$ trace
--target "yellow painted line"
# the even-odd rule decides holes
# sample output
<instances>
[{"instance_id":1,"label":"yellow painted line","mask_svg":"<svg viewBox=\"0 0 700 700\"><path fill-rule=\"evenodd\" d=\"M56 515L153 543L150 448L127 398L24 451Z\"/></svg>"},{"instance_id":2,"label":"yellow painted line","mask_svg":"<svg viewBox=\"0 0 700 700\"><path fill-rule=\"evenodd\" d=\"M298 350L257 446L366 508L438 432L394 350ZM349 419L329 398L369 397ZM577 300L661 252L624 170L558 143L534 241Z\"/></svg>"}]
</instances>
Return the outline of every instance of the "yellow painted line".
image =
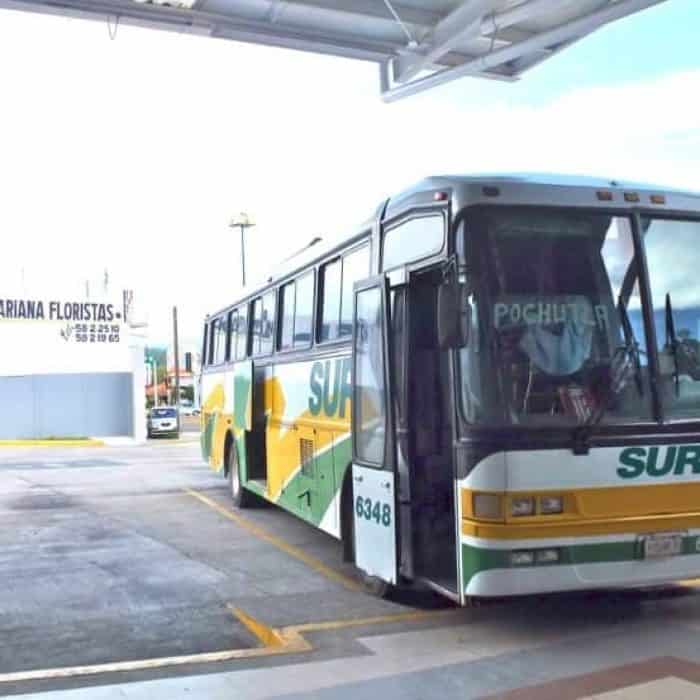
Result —
<instances>
[{"instance_id":1,"label":"yellow painted line","mask_svg":"<svg viewBox=\"0 0 700 700\"><path fill-rule=\"evenodd\" d=\"M284 645L284 639L278 630L268 626L249 615L239 608L228 605L228 607L237 619L253 634L258 638L264 647L278 647Z\"/></svg>"},{"instance_id":2,"label":"yellow painted line","mask_svg":"<svg viewBox=\"0 0 700 700\"><path fill-rule=\"evenodd\" d=\"M290 626L279 629L270 627L249 615L240 609L229 605L230 612L262 643L261 647L140 660L15 672L0 674L0 684L59 679L104 674L132 672L187 665L215 663L244 659L260 658L280 655L311 652L314 648L303 636L302 632L309 632L412 621L441 617L455 612L451 609L436 611L419 611L356 619L315 622Z\"/></svg>"},{"instance_id":3,"label":"yellow painted line","mask_svg":"<svg viewBox=\"0 0 700 700\"><path fill-rule=\"evenodd\" d=\"M454 614L456 609L448 608L448 609L425 611L414 611L371 617L306 623L283 628L282 632L292 631L297 633L333 630L382 624L391 624L401 622L409 622L446 617Z\"/></svg>"},{"instance_id":4,"label":"yellow painted line","mask_svg":"<svg viewBox=\"0 0 700 700\"><path fill-rule=\"evenodd\" d=\"M0 440L0 447L64 447L68 446L81 447L104 447L105 443L100 440L89 439L83 440Z\"/></svg>"},{"instance_id":5,"label":"yellow painted line","mask_svg":"<svg viewBox=\"0 0 700 700\"><path fill-rule=\"evenodd\" d=\"M231 607L237 619L262 641L265 646L245 649L237 649L215 652L119 662L6 673L0 675L0 684L79 677L92 675L139 671L194 664L216 663L242 659L258 658L277 655L307 652L312 650L312 646L292 630L284 631L269 628L240 610Z\"/></svg>"},{"instance_id":6,"label":"yellow painted line","mask_svg":"<svg viewBox=\"0 0 700 700\"><path fill-rule=\"evenodd\" d=\"M257 537L305 564L310 568L326 578L342 585L346 588L353 591L362 591L362 586L359 582L333 569L297 547L288 543L240 515L224 507L212 499L196 491L189 489L185 489L186 493L203 503Z\"/></svg>"},{"instance_id":7,"label":"yellow painted line","mask_svg":"<svg viewBox=\"0 0 700 700\"><path fill-rule=\"evenodd\" d=\"M236 607L229 606L229 608L239 621L247 627L260 641L263 645L262 651L267 650L267 655L275 653L297 653L310 651L314 648L303 637L294 626L281 629L272 628L268 626Z\"/></svg>"}]
</instances>

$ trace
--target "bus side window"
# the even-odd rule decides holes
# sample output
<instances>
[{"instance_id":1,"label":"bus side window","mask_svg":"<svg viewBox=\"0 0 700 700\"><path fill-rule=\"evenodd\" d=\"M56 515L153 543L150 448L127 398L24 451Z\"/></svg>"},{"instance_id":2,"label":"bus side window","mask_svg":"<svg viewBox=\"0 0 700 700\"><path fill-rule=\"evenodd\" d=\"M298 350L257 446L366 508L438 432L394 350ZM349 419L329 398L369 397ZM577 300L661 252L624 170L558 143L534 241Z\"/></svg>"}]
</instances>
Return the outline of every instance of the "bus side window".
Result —
<instances>
[{"instance_id":1,"label":"bus side window","mask_svg":"<svg viewBox=\"0 0 700 700\"><path fill-rule=\"evenodd\" d=\"M309 347L311 345L312 333L312 321L314 301L314 273L312 272L298 279L296 285L296 304L294 320L294 335L293 342L295 348Z\"/></svg>"},{"instance_id":2,"label":"bus side window","mask_svg":"<svg viewBox=\"0 0 700 700\"><path fill-rule=\"evenodd\" d=\"M215 364L222 364L225 360L226 346L228 331L225 317L220 317L217 321L217 333L215 353Z\"/></svg>"},{"instance_id":3,"label":"bus side window","mask_svg":"<svg viewBox=\"0 0 700 700\"><path fill-rule=\"evenodd\" d=\"M355 282L365 279L369 276L370 266L369 245L364 246L350 253L343 258L341 308L339 332L340 336L352 336L353 300L353 290Z\"/></svg>"},{"instance_id":4,"label":"bus side window","mask_svg":"<svg viewBox=\"0 0 700 700\"><path fill-rule=\"evenodd\" d=\"M218 330L219 318L212 320L210 324L209 341L208 364L213 366L216 362L216 343L218 336Z\"/></svg>"},{"instance_id":5,"label":"bus side window","mask_svg":"<svg viewBox=\"0 0 700 700\"><path fill-rule=\"evenodd\" d=\"M235 359L235 353L236 335L238 323L238 310L234 310L229 313L228 320L228 334L226 346L226 362L231 361Z\"/></svg>"},{"instance_id":6,"label":"bus side window","mask_svg":"<svg viewBox=\"0 0 700 700\"><path fill-rule=\"evenodd\" d=\"M321 316L320 334L319 338L320 342L336 339L339 334L339 325L341 298L341 260L337 259L327 264L321 268L322 281Z\"/></svg>"},{"instance_id":7,"label":"bus side window","mask_svg":"<svg viewBox=\"0 0 700 700\"><path fill-rule=\"evenodd\" d=\"M294 336L295 303L296 291L296 282L291 282L281 287L280 300L280 328L279 349L288 349L292 347Z\"/></svg>"},{"instance_id":8,"label":"bus side window","mask_svg":"<svg viewBox=\"0 0 700 700\"><path fill-rule=\"evenodd\" d=\"M263 305L262 298L258 298L253 303L253 309L251 329L251 355L254 356L260 354L263 317Z\"/></svg>"},{"instance_id":9,"label":"bus side window","mask_svg":"<svg viewBox=\"0 0 700 700\"><path fill-rule=\"evenodd\" d=\"M202 347L201 358L201 362L202 366L206 366L208 363L207 351L208 345L207 343L208 339L208 329L209 323L204 323L203 334Z\"/></svg>"},{"instance_id":10,"label":"bus side window","mask_svg":"<svg viewBox=\"0 0 700 700\"><path fill-rule=\"evenodd\" d=\"M248 350L248 323L247 304L243 304L238 311L238 328L236 336L236 359L241 360L246 358Z\"/></svg>"},{"instance_id":11,"label":"bus side window","mask_svg":"<svg viewBox=\"0 0 700 700\"><path fill-rule=\"evenodd\" d=\"M386 270L423 258L441 251L444 243L444 232L445 226L442 214L433 214L409 219L385 231L383 239L382 252L382 269Z\"/></svg>"},{"instance_id":12,"label":"bus side window","mask_svg":"<svg viewBox=\"0 0 700 700\"><path fill-rule=\"evenodd\" d=\"M260 347L261 354L267 355L272 353L273 349L273 342L275 334L276 300L276 294L274 290L266 293L262 300L263 304Z\"/></svg>"}]
</instances>

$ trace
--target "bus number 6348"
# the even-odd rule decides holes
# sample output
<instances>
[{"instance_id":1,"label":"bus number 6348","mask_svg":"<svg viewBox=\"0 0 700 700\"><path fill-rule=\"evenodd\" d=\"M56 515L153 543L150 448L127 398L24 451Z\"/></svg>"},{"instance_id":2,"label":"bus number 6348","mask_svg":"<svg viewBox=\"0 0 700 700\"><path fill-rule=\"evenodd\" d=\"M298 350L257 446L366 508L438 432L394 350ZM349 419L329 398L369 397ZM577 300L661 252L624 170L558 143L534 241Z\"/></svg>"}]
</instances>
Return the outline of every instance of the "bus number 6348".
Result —
<instances>
[{"instance_id":1,"label":"bus number 6348","mask_svg":"<svg viewBox=\"0 0 700 700\"><path fill-rule=\"evenodd\" d=\"M374 520L377 524L381 524L388 527L391 523L391 508L390 504L379 501L373 502L371 498L366 498L358 496L355 503L355 510L358 517L361 517L369 521Z\"/></svg>"}]
</instances>

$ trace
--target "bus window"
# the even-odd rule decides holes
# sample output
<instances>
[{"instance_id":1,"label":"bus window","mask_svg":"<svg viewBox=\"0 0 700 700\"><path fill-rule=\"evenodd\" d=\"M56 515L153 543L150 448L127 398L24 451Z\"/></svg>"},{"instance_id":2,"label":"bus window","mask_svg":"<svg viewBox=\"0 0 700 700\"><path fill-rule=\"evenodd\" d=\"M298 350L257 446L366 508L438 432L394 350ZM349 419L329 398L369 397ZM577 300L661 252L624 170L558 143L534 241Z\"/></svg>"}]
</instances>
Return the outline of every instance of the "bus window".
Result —
<instances>
[{"instance_id":1,"label":"bus window","mask_svg":"<svg viewBox=\"0 0 700 700\"><path fill-rule=\"evenodd\" d=\"M244 359L247 355L248 324L247 321L247 305L243 304L238 311L238 325L236 337L236 351L235 358L238 360Z\"/></svg>"},{"instance_id":2,"label":"bus window","mask_svg":"<svg viewBox=\"0 0 700 700\"><path fill-rule=\"evenodd\" d=\"M275 291L270 291L263 298L263 310L260 349L261 354L271 354L273 350L273 343L275 332L275 320L276 304Z\"/></svg>"},{"instance_id":3,"label":"bus window","mask_svg":"<svg viewBox=\"0 0 700 700\"><path fill-rule=\"evenodd\" d=\"M210 324L209 335L208 365L214 365L216 362L216 342L218 335L218 329L219 319L213 319Z\"/></svg>"},{"instance_id":4,"label":"bus window","mask_svg":"<svg viewBox=\"0 0 700 700\"><path fill-rule=\"evenodd\" d=\"M340 314L341 292L341 261L339 259L325 265L322 269L323 291L321 315L320 340L322 342L337 338L339 334L338 326Z\"/></svg>"},{"instance_id":5,"label":"bus window","mask_svg":"<svg viewBox=\"0 0 700 700\"><path fill-rule=\"evenodd\" d=\"M236 309L229 313L228 320L228 334L226 346L226 352L225 356L227 362L235 359L235 344L238 321L237 317L238 313Z\"/></svg>"},{"instance_id":6,"label":"bus window","mask_svg":"<svg viewBox=\"0 0 700 700\"><path fill-rule=\"evenodd\" d=\"M294 347L307 347L311 345L312 322L314 295L314 275L313 272L300 278L296 284L296 307L294 325Z\"/></svg>"},{"instance_id":7,"label":"bus window","mask_svg":"<svg viewBox=\"0 0 700 700\"><path fill-rule=\"evenodd\" d=\"M279 349L287 349L292 347L294 338L294 325L295 307L296 285L295 281L282 286L280 298L281 307L280 312L280 330Z\"/></svg>"},{"instance_id":8,"label":"bus window","mask_svg":"<svg viewBox=\"0 0 700 700\"><path fill-rule=\"evenodd\" d=\"M207 334L209 324L205 322L203 331L202 352L201 351L202 365L205 366L208 359L207 352L208 344L207 346L208 336L208 332Z\"/></svg>"},{"instance_id":9,"label":"bus window","mask_svg":"<svg viewBox=\"0 0 700 700\"><path fill-rule=\"evenodd\" d=\"M647 255L660 373L660 392L667 420L693 419L697 417L700 403L700 295L695 280L700 259L700 252L697 244L700 232L700 222L643 217L642 232Z\"/></svg>"},{"instance_id":10,"label":"bus window","mask_svg":"<svg viewBox=\"0 0 700 700\"><path fill-rule=\"evenodd\" d=\"M222 364L225 360L227 333L227 326L224 317L217 319L216 333L215 352L214 360L215 364Z\"/></svg>"},{"instance_id":11,"label":"bus window","mask_svg":"<svg viewBox=\"0 0 700 700\"><path fill-rule=\"evenodd\" d=\"M339 336L348 336L352 335L353 302L353 289L355 282L365 279L369 276L370 263L369 254L369 246L366 245L361 248L347 255L343 259L342 290L340 323L339 332Z\"/></svg>"},{"instance_id":12,"label":"bus window","mask_svg":"<svg viewBox=\"0 0 700 700\"><path fill-rule=\"evenodd\" d=\"M444 221L441 214L410 219L388 230L384 233L382 256L382 269L387 270L427 256L438 252L442 249L444 238Z\"/></svg>"},{"instance_id":13,"label":"bus window","mask_svg":"<svg viewBox=\"0 0 700 700\"><path fill-rule=\"evenodd\" d=\"M263 316L263 307L262 298L258 298L253 303L253 310L251 328L251 355L256 355L260 354L261 343L260 345Z\"/></svg>"},{"instance_id":14,"label":"bus window","mask_svg":"<svg viewBox=\"0 0 700 700\"><path fill-rule=\"evenodd\" d=\"M381 291L376 287L364 290L357 295L357 322L358 332L356 337L354 374L355 372L356 391L353 403L354 419L356 426L356 452L359 461L379 466L383 464L386 428L383 344L381 339L382 329L382 314Z\"/></svg>"}]
</instances>

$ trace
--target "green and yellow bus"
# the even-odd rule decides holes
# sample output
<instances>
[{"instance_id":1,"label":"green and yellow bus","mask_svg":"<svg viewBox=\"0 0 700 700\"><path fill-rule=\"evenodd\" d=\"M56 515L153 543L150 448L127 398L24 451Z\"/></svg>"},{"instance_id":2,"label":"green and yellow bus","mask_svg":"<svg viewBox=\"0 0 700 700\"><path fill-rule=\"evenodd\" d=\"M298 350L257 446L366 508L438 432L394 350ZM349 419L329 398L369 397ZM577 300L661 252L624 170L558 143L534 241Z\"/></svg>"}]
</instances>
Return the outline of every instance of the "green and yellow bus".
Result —
<instances>
[{"instance_id":1,"label":"green and yellow bus","mask_svg":"<svg viewBox=\"0 0 700 700\"><path fill-rule=\"evenodd\" d=\"M311 247L259 287L247 289L234 304L207 317L204 328L202 377L202 451L210 467L228 477L234 503L241 508L263 498L339 538L374 593L404 582L420 582L463 604L471 598L665 583L700 575L700 196L686 192L595 179L536 176L462 177L432 177L381 204L371 219L344 242L331 248Z\"/></svg>"}]
</instances>

